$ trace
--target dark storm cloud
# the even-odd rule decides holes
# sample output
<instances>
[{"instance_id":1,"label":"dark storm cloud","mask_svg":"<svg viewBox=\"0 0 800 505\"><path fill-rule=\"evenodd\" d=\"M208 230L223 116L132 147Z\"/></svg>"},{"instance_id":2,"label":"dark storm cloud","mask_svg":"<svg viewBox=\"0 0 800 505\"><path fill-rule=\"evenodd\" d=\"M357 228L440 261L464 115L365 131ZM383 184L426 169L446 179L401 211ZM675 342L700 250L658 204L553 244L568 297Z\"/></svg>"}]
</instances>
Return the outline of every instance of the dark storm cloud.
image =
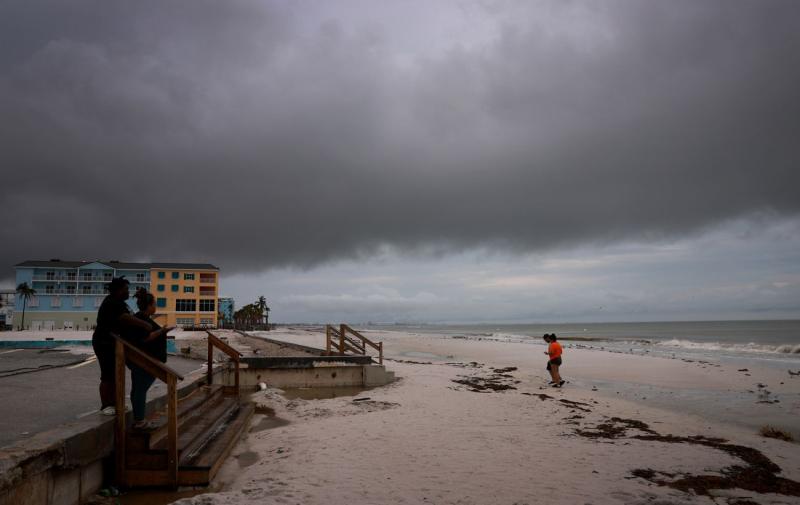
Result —
<instances>
[{"instance_id":1,"label":"dark storm cloud","mask_svg":"<svg viewBox=\"0 0 800 505\"><path fill-rule=\"evenodd\" d=\"M497 36L487 41L452 40L449 50L400 52L389 17L367 30L348 24L348 11L357 4L343 2L339 19L311 22L313 5L239 1L33 2L25 0L0 5L0 193L9 226L0 253L0 264L47 258L189 259L215 262L230 272L315 263L367 253L384 244L411 250L437 250L492 245L523 251L595 241L682 235L729 218L756 212L796 214L800 208L798 165L800 149L800 3L794 2L525 2L513 16L503 16L504 3L481 14L497 26Z\"/></svg>"}]
</instances>

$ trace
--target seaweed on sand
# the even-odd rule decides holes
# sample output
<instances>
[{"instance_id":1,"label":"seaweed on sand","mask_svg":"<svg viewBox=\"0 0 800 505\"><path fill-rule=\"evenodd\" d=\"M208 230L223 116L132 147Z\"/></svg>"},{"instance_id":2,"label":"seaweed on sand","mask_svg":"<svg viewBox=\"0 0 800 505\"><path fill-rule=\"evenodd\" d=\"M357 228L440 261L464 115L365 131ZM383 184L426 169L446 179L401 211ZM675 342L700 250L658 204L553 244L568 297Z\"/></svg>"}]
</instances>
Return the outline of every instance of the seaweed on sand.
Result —
<instances>
[{"instance_id":1,"label":"seaweed on sand","mask_svg":"<svg viewBox=\"0 0 800 505\"><path fill-rule=\"evenodd\" d=\"M712 490L727 489L741 489L762 494L770 493L788 496L800 496L800 482L778 476L782 469L757 449L730 443L724 439L699 436L688 436L662 435L651 429L646 423L636 420L613 417L589 430L575 430L578 435L590 438L603 438L616 439L623 438L655 442L698 445L722 451L742 461L744 465L733 465L720 469L718 475L681 473L673 474L653 470L648 468L631 470L632 475L657 485L706 496L710 496ZM628 436L628 429L635 429L644 434Z\"/></svg>"}]
</instances>

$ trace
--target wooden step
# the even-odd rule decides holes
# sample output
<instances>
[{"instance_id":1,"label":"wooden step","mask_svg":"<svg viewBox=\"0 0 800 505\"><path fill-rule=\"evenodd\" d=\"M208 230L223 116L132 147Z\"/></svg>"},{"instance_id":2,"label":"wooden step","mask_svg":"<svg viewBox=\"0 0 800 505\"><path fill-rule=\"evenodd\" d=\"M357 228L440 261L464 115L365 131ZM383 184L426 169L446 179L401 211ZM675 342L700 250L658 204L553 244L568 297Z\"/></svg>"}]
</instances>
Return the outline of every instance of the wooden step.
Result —
<instances>
[{"instance_id":1,"label":"wooden step","mask_svg":"<svg viewBox=\"0 0 800 505\"><path fill-rule=\"evenodd\" d=\"M185 425L191 423L223 395L225 389L222 385L201 386L188 395L178 400L177 416L179 433ZM166 408L147 417L157 428L144 432L131 430L128 434L128 451L143 451L153 448L166 439L167 435L167 415Z\"/></svg>"},{"instance_id":2,"label":"wooden step","mask_svg":"<svg viewBox=\"0 0 800 505\"><path fill-rule=\"evenodd\" d=\"M188 486L208 485L216 474L230 452L248 426L255 409L254 403L240 403L234 413L222 423L214 428L215 436L209 440L199 451L192 454L186 453L181 458L179 469L179 485Z\"/></svg>"},{"instance_id":3,"label":"wooden step","mask_svg":"<svg viewBox=\"0 0 800 505\"><path fill-rule=\"evenodd\" d=\"M194 415L192 421L184 424L178 432L178 447L179 455L188 454L194 452L203 445L203 440L212 436L219 425L225 423L227 419L233 416L239 408L240 403L238 398L221 396L214 400L204 404L201 413ZM155 450L166 450L168 441L165 437L151 447Z\"/></svg>"}]
</instances>

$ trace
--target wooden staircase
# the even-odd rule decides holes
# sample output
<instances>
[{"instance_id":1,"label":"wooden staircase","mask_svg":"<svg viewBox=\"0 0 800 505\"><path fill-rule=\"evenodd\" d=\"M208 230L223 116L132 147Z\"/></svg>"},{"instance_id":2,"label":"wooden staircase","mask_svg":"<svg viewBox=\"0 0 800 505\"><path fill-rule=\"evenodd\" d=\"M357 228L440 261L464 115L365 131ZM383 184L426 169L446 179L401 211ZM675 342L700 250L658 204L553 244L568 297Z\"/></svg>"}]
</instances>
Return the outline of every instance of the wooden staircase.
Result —
<instances>
[{"instance_id":1,"label":"wooden staircase","mask_svg":"<svg viewBox=\"0 0 800 505\"><path fill-rule=\"evenodd\" d=\"M116 441L116 476L118 485L126 487L168 487L208 485L247 426L254 411L253 403L241 401L238 385L239 353L209 332L208 340L209 354L207 383L178 400L176 383L183 378L170 367L151 358L120 338L117 339L117 413L124 413L125 391L125 363L127 359L167 384L167 409L148 416L155 429L148 431L126 430L124 414L117 414ZM229 355L236 365L236 386L226 386L212 383L212 367L213 347Z\"/></svg>"},{"instance_id":2,"label":"wooden staircase","mask_svg":"<svg viewBox=\"0 0 800 505\"><path fill-rule=\"evenodd\" d=\"M378 352L378 360L379 364L383 365L383 342L373 342L354 329L345 324L340 324L338 329L331 325L326 325L326 355L367 355L367 346L371 347Z\"/></svg>"}]
</instances>

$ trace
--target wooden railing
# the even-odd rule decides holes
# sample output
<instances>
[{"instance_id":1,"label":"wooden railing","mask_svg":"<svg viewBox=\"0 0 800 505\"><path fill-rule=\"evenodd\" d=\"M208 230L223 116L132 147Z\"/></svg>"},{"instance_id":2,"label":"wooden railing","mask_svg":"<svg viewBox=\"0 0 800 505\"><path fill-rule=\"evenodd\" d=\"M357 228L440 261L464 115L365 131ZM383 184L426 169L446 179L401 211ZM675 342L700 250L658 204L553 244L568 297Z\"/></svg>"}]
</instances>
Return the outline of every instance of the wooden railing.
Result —
<instances>
[{"instance_id":1,"label":"wooden railing","mask_svg":"<svg viewBox=\"0 0 800 505\"><path fill-rule=\"evenodd\" d=\"M178 482L178 434L177 411L177 381L183 380L183 376L168 366L154 359L118 336L113 334L116 344L116 362L115 366L116 380L116 398L115 402L116 416L115 436L116 476L118 484L125 485L126 481L126 422L125 401L126 361L141 368L149 374L167 384L167 465L168 481L177 488Z\"/></svg>"},{"instance_id":2,"label":"wooden railing","mask_svg":"<svg viewBox=\"0 0 800 505\"><path fill-rule=\"evenodd\" d=\"M357 331L345 324L341 324L338 329L331 325L326 325L326 351L328 355L344 355L348 353L366 355L367 346L370 346L379 352L379 364L383 364L383 342L375 343L365 337Z\"/></svg>"},{"instance_id":3,"label":"wooden railing","mask_svg":"<svg viewBox=\"0 0 800 505\"><path fill-rule=\"evenodd\" d=\"M213 352L215 347L230 357L235 362L235 381L234 385L236 393L238 394L240 380L239 376L240 370L240 359L242 354L226 343L209 331L206 331L208 335L207 364L207 381L208 385L211 385L213 380Z\"/></svg>"}]
</instances>

